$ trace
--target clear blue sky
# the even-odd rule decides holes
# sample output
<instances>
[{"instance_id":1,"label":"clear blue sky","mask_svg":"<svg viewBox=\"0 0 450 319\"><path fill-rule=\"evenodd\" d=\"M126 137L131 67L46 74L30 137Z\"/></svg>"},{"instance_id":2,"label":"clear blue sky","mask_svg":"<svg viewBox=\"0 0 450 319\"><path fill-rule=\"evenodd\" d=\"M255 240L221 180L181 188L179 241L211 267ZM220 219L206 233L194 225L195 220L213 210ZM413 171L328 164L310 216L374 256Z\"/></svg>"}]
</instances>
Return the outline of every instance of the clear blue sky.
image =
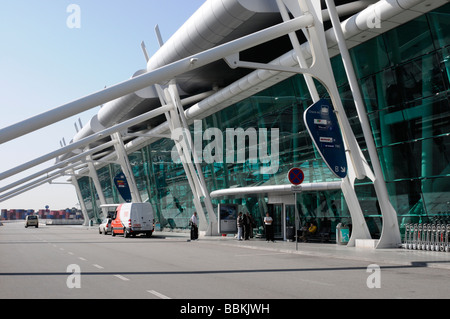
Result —
<instances>
[{"instance_id":1,"label":"clear blue sky","mask_svg":"<svg viewBox=\"0 0 450 319\"><path fill-rule=\"evenodd\" d=\"M0 128L5 127L46 111L68 102L130 78L136 70L145 69L145 60L140 47L141 41L145 41L150 56L159 49L153 27L158 23L164 40L167 40L206 0L19 0L0 0ZM84 125L99 109L92 110L9 142L0 145L0 173L61 147L59 142L63 137L68 143L76 132L73 124L80 118ZM62 209L75 206L78 202L73 185L47 184L9 200L0 203L0 209L40 209L47 205L52 209ZM80 28L69 28L66 23L71 13L66 10L71 3L80 7ZM51 161L11 178L0 181L1 188L34 172L52 165L55 161ZM65 182L67 178L61 178L57 182Z\"/></svg>"}]
</instances>

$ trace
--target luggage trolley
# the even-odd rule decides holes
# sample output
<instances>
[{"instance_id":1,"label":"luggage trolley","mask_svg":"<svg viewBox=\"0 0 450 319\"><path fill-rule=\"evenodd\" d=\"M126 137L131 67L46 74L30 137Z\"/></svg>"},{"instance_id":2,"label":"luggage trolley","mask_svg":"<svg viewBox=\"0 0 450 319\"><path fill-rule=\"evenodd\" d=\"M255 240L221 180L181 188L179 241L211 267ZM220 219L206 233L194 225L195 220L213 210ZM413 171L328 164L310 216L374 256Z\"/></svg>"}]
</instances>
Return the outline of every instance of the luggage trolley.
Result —
<instances>
[{"instance_id":1,"label":"luggage trolley","mask_svg":"<svg viewBox=\"0 0 450 319\"><path fill-rule=\"evenodd\" d=\"M440 251L441 241L442 226L444 225L440 224L437 224L436 229L436 234L435 247L435 251Z\"/></svg>"},{"instance_id":2,"label":"luggage trolley","mask_svg":"<svg viewBox=\"0 0 450 319\"><path fill-rule=\"evenodd\" d=\"M409 232L410 224L405 224L404 240L403 247L404 249L408 249L409 239Z\"/></svg>"},{"instance_id":3,"label":"luggage trolley","mask_svg":"<svg viewBox=\"0 0 450 319\"><path fill-rule=\"evenodd\" d=\"M447 225L443 224L441 224L441 233L440 235L441 237L439 249L441 251L445 251L445 248L446 244L445 239L447 232Z\"/></svg>"},{"instance_id":4,"label":"luggage trolley","mask_svg":"<svg viewBox=\"0 0 450 319\"><path fill-rule=\"evenodd\" d=\"M432 227L431 234L430 239L431 237L430 246L430 250L433 251L435 250L436 233L436 224L433 224Z\"/></svg>"},{"instance_id":5,"label":"luggage trolley","mask_svg":"<svg viewBox=\"0 0 450 319\"><path fill-rule=\"evenodd\" d=\"M414 230L414 224L410 224L409 228L408 243L408 249L412 249L413 247Z\"/></svg>"},{"instance_id":6,"label":"luggage trolley","mask_svg":"<svg viewBox=\"0 0 450 319\"><path fill-rule=\"evenodd\" d=\"M423 226L422 224L418 224L417 240L416 249L421 250L422 248L422 240Z\"/></svg>"},{"instance_id":7,"label":"luggage trolley","mask_svg":"<svg viewBox=\"0 0 450 319\"><path fill-rule=\"evenodd\" d=\"M427 225L426 244L426 250L431 250L431 239L432 229L432 225L430 224Z\"/></svg>"},{"instance_id":8,"label":"luggage trolley","mask_svg":"<svg viewBox=\"0 0 450 319\"><path fill-rule=\"evenodd\" d=\"M426 250L427 240L427 232L428 224L424 224L422 225L421 240L421 248L422 250Z\"/></svg>"},{"instance_id":9,"label":"luggage trolley","mask_svg":"<svg viewBox=\"0 0 450 319\"><path fill-rule=\"evenodd\" d=\"M417 249L418 243L418 224L414 224L413 231L412 250L413 249Z\"/></svg>"},{"instance_id":10,"label":"luggage trolley","mask_svg":"<svg viewBox=\"0 0 450 319\"><path fill-rule=\"evenodd\" d=\"M448 224L446 228L445 226L445 246L444 250L449 253L450 249L448 241L448 237L450 232L450 224Z\"/></svg>"}]
</instances>

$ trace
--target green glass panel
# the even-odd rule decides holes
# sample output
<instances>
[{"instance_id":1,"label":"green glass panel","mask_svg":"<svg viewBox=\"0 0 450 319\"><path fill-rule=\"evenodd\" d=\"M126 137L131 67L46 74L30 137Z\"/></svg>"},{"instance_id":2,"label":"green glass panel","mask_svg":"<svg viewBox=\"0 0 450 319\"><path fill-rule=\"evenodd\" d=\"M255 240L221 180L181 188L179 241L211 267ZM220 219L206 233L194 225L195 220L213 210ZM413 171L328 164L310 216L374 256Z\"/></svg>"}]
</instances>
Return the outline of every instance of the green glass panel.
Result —
<instances>
[{"instance_id":1,"label":"green glass panel","mask_svg":"<svg viewBox=\"0 0 450 319\"><path fill-rule=\"evenodd\" d=\"M98 199L98 195L93 184L93 181L88 177L81 177L78 181L81 193L87 213L89 219L96 221L94 222L99 222L101 213L100 208L100 204Z\"/></svg>"},{"instance_id":2,"label":"green glass panel","mask_svg":"<svg viewBox=\"0 0 450 319\"><path fill-rule=\"evenodd\" d=\"M447 134L439 136L396 144L384 147L378 150L379 155L385 178L388 181L418 178L429 178L435 176L448 176L450 173L450 136Z\"/></svg>"},{"instance_id":3,"label":"green glass panel","mask_svg":"<svg viewBox=\"0 0 450 319\"><path fill-rule=\"evenodd\" d=\"M446 46L450 44L450 3L432 11L427 14L436 48L441 48Z\"/></svg>"},{"instance_id":4,"label":"green glass panel","mask_svg":"<svg viewBox=\"0 0 450 319\"><path fill-rule=\"evenodd\" d=\"M115 190L116 187L113 182L113 178L111 175L110 166L108 165L96 171L99 179L103 194L105 198L107 203L110 204L116 203L115 198L115 193L117 193Z\"/></svg>"},{"instance_id":5,"label":"green glass panel","mask_svg":"<svg viewBox=\"0 0 450 319\"><path fill-rule=\"evenodd\" d=\"M377 146L384 146L418 139L422 139L441 135L441 134L450 132L450 124L448 121L450 114L450 105L446 93L404 105L391 107L377 112L373 112L369 114L369 118L375 140Z\"/></svg>"},{"instance_id":6,"label":"green glass panel","mask_svg":"<svg viewBox=\"0 0 450 319\"><path fill-rule=\"evenodd\" d=\"M378 151L382 167L386 181L392 181L412 178L416 178L420 176L420 157L416 156L420 153L420 143L403 143L384 147Z\"/></svg>"},{"instance_id":7,"label":"green glass panel","mask_svg":"<svg viewBox=\"0 0 450 319\"><path fill-rule=\"evenodd\" d=\"M384 36L389 57L391 64L395 65L417 57L427 53L434 49L433 41L426 16L422 16L415 19L385 33Z\"/></svg>"},{"instance_id":8,"label":"green glass panel","mask_svg":"<svg viewBox=\"0 0 450 319\"><path fill-rule=\"evenodd\" d=\"M441 68L442 81L444 82L444 86L446 90L450 90L450 47L447 47L437 51L438 59L440 68Z\"/></svg>"},{"instance_id":9,"label":"green glass panel","mask_svg":"<svg viewBox=\"0 0 450 319\"><path fill-rule=\"evenodd\" d=\"M421 184L419 180L406 180L408 181L388 182L386 185L391 198L391 202L399 218L400 224L413 223L421 222L426 213L422 198Z\"/></svg>"},{"instance_id":10,"label":"green glass panel","mask_svg":"<svg viewBox=\"0 0 450 319\"><path fill-rule=\"evenodd\" d=\"M145 172L145 166L144 150L140 150L132 153L128 155L129 160L130 164L136 184L140 194L142 201L145 202L149 201L150 195L148 191L150 189L149 180Z\"/></svg>"},{"instance_id":11,"label":"green glass panel","mask_svg":"<svg viewBox=\"0 0 450 319\"><path fill-rule=\"evenodd\" d=\"M344 85L348 84L347 74L346 73L341 56L341 54L330 59L331 61L333 72L335 78L336 84L338 88Z\"/></svg>"},{"instance_id":12,"label":"green glass panel","mask_svg":"<svg viewBox=\"0 0 450 319\"><path fill-rule=\"evenodd\" d=\"M369 113L378 109L383 109L390 106L397 106L428 97L436 95L436 94L447 90L447 73L442 69L439 54L431 53L410 61L367 77L361 80L361 86L364 100L366 104Z\"/></svg>"},{"instance_id":13,"label":"green glass panel","mask_svg":"<svg viewBox=\"0 0 450 319\"><path fill-rule=\"evenodd\" d=\"M380 108L385 108L384 91L380 89L380 82L384 80L383 75L383 71L375 74L368 76L360 80L360 86L362 97L368 113L372 112Z\"/></svg>"},{"instance_id":14,"label":"green glass panel","mask_svg":"<svg viewBox=\"0 0 450 319\"><path fill-rule=\"evenodd\" d=\"M437 178L429 179L422 182L424 203L427 210L428 215L431 220L430 221L450 223L450 205L449 201L450 195L450 176Z\"/></svg>"},{"instance_id":15,"label":"green glass panel","mask_svg":"<svg viewBox=\"0 0 450 319\"><path fill-rule=\"evenodd\" d=\"M350 52L354 66L356 74L358 78L362 78L368 75L376 73L382 70L390 65L390 63L382 37L376 37L365 42L351 49Z\"/></svg>"}]
</instances>

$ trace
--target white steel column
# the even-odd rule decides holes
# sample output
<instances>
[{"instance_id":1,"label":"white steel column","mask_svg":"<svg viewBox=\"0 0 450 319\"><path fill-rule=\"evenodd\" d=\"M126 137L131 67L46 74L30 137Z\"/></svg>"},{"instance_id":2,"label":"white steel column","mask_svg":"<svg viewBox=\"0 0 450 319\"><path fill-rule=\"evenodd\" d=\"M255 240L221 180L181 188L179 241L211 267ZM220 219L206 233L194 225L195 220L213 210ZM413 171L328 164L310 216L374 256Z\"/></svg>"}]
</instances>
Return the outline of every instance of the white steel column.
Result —
<instances>
[{"instance_id":1,"label":"white steel column","mask_svg":"<svg viewBox=\"0 0 450 319\"><path fill-rule=\"evenodd\" d=\"M341 24L337 13L335 4L333 0L325 0L330 16L332 22L338 45L354 99L355 104L370 158L374 172L372 179L381 211L383 220L381 236L376 248L381 248L398 247L401 243L401 239L396 212L390 201L380 164L370 125L356 75L343 33Z\"/></svg>"},{"instance_id":2,"label":"white steel column","mask_svg":"<svg viewBox=\"0 0 450 319\"><path fill-rule=\"evenodd\" d=\"M142 201L139 191L137 187L133 172L128 158L127 152L126 152L120 132L117 132L110 136L115 142L114 146L117 157L117 161L119 165L120 165L129 185L132 199L132 202L141 203Z\"/></svg>"},{"instance_id":3,"label":"white steel column","mask_svg":"<svg viewBox=\"0 0 450 319\"><path fill-rule=\"evenodd\" d=\"M209 192L207 189L206 182L201 168L201 164L197 153L196 152L192 138L190 134L189 128L181 102L181 100L175 83L173 81L169 86L167 92L170 96L172 102L178 112L178 115L181 120L181 124L188 136L186 136L189 149L190 155L192 155L193 161L195 167L190 167L193 175L197 180L199 187L201 191L201 195L204 199L205 206L208 216L209 220L209 224L206 224L206 219L205 222L206 228L204 225L200 225L199 230L205 231L209 234L213 234L217 233L217 218L214 211ZM207 230L209 226L211 229Z\"/></svg>"},{"instance_id":4,"label":"white steel column","mask_svg":"<svg viewBox=\"0 0 450 319\"><path fill-rule=\"evenodd\" d=\"M299 16L308 11L314 16L314 25L304 31L309 42L313 59L312 65L308 68L295 34L290 34L291 41L299 61L299 65L303 70L298 73L303 73L313 101L317 102L319 98L316 87L312 81L312 76L320 81L328 91L334 107L342 132L346 149L346 157L349 162L347 176L342 181L341 187L352 219L352 235L347 246L354 246L356 239L370 239L371 237L360 205L354 187L354 182L355 178L361 179L365 177L364 161L364 157L357 143L342 104L336 84L328 53L323 26L320 1L300 0L276 0L284 21L289 18L286 8L287 7L294 16Z\"/></svg>"},{"instance_id":5,"label":"white steel column","mask_svg":"<svg viewBox=\"0 0 450 319\"><path fill-rule=\"evenodd\" d=\"M193 195L193 202L199 218L199 230L206 234L217 235L217 219L215 215L209 193L206 189L206 185L192 140L176 85L175 81L172 80L167 88L163 88L159 85L155 85L159 97L162 104L166 103L173 106L169 112L166 112L166 116L175 146L176 148L185 172ZM201 201L201 197L203 197L209 220L208 225L206 217Z\"/></svg>"}]
</instances>

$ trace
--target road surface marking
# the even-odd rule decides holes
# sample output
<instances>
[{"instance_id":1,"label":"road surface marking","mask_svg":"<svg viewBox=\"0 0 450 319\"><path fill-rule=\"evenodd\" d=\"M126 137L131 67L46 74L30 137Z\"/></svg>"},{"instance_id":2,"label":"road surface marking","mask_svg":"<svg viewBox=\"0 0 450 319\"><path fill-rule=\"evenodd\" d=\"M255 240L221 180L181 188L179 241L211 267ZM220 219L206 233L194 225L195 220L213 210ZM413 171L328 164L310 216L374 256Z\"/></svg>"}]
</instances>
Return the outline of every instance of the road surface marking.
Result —
<instances>
[{"instance_id":1,"label":"road surface marking","mask_svg":"<svg viewBox=\"0 0 450 319\"><path fill-rule=\"evenodd\" d=\"M124 281L129 281L129 279L123 276L119 275L113 275L116 277Z\"/></svg>"},{"instance_id":2,"label":"road surface marking","mask_svg":"<svg viewBox=\"0 0 450 319\"><path fill-rule=\"evenodd\" d=\"M97 264L93 264L93 266L99 269L103 269L105 268Z\"/></svg>"},{"instance_id":3,"label":"road surface marking","mask_svg":"<svg viewBox=\"0 0 450 319\"><path fill-rule=\"evenodd\" d=\"M153 290L148 290L146 291L162 299L171 299L171 298L160 293Z\"/></svg>"},{"instance_id":4,"label":"road surface marking","mask_svg":"<svg viewBox=\"0 0 450 319\"><path fill-rule=\"evenodd\" d=\"M268 256L277 255L281 255L290 254L288 253L281 252L279 253L263 253L249 254L245 254L235 255L235 257L246 257L263 256Z\"/></svg>"}]
</instances>

